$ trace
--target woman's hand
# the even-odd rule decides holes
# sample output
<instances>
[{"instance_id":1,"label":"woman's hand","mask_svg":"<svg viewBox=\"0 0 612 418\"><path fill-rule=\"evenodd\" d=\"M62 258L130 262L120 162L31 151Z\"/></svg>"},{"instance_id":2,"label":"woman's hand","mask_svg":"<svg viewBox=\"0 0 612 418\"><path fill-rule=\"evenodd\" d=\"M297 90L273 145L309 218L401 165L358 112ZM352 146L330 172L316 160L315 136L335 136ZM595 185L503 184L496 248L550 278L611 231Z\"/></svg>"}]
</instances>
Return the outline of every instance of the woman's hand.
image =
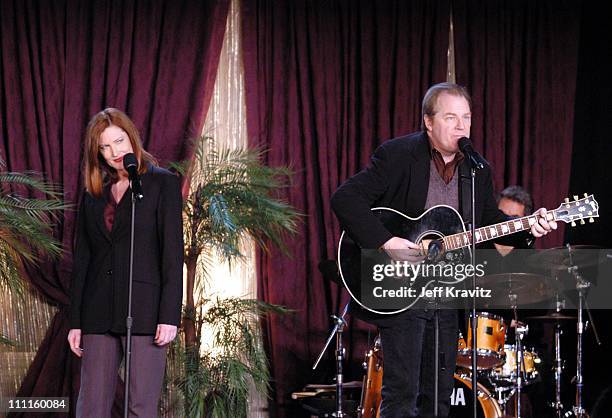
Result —
<instances>
[{"instance_id":1,"label":"woman's hand","mask_svg":"<svg viewBox=\"0 0 612 418\"><path fill-rule=\"evenodd\" d=\"M159 346L163 346L173 341L177 334L177 326L165 324L158 324L154 342L156 344Z\"/></svg>"},{"instance_id":2,"label":"woman's hand","mask_svg":"<svg viewBox=\"0 0 612 418\"><path fill-rule=\"evenodd\" d=\"M83 351L80 346L81 342L81 329L70 329L69 333L68 334L68 339L67 337L70 347L71 350L76 356L81 357L82 355L82 351Z\"/></svg>"}]
</instances>

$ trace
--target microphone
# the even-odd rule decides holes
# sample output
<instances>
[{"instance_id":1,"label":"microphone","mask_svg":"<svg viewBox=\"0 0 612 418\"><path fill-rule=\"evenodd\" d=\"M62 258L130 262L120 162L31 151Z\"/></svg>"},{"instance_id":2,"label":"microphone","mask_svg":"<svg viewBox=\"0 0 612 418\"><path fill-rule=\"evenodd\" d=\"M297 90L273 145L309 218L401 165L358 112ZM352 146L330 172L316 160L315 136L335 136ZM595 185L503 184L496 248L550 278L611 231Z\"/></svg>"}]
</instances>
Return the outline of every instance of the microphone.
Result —
<instances>
[{"instance_id":1,"label":"microphone","mask_svg":"<svg viewBox=\"0 0 612 418\"><path fill-rule=\"evenodd\" d=\"M462 137L458 142L459 148L464 155L468 158L473 169L482 169L488 165L487 161L478 153L473 149L471 142L468 137Z\"/></svg>"},{"instance_id":2,"label":"microphone","mask_svg":"<svg viewBox=\"0 0 612 418\"><path fill-rule=\"evenodd\" d=\"M129 153L124 155L123 160L123 164L125 169L128 173L133 195L137 200L141 200L144 196L142 191L142 187L138 172L138 162L134 153Z\"/></svg>"}]
</instances>

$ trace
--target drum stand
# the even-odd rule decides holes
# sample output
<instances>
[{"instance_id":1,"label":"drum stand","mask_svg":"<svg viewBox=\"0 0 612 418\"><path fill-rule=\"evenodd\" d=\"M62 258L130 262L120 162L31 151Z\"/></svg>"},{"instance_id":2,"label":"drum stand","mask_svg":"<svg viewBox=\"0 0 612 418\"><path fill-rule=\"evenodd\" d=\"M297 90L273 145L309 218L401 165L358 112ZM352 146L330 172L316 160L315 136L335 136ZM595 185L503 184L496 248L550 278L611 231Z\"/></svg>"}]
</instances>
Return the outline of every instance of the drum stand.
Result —
<instances>
[{"instance_id":1,"label":"drum stand","mask_svg":"<svg viewBox=\"0 0 612 418\"><path fill-rule=\"evenodd\" d=\"M493 384L494 391L496 394L496 400L504 414L503 416L506 417L507 406L506 404L514 393L515 389L512 387L498 386Z\"/></svg>"},{"instance_id":2,"label":"drum stand","mask_svg":"<svg viewBox=\"0 0 612 418\"><path fill-rule=\"evenodd\" d=\"M336 411L331 415L337 418L341 418L347 415L343 413L342 404L343 374L343 364L345 349L344 351L342 336L346 322L344 318L348 310L350 300L345 306L341 315L340 316L334 315L331 316L335 323L335 325L312 369L315 370L317 367L332 340L336 337L336 349L335 353L336 365Z\"/></svg>"},{"instance_id":3,"label":"drum stand","mask_svg":"<svg viewBox=\"0 0 612 418\"><path fill-rule=\"evenodd\" d=\"M591 285L578 274L576 267L570 267L569 269L576 279L576 287L578 291L577 345L576 374L575 380L576 384L576 403L573 409L574 415L579 418L581 418L585 415L585 411L582 405L582 400L583 378L582 372L583 366L583 332L584 330L583 315L584 291Z\"/></svg>"},{"instance_id":4,"label":"drum stand","mask_svg":"<svg viewBox=\"0 0 612 418\"><path fill-rule=\"evenodd\" d=\"M586 306L585 293L590 286L590 282L582 277L578 270L578 266L574 265L572 259L572 248L568 243L567 246L569 258L569 266L567 270L574 278L576 282L576 288L578 292L577 327L577 352L576 367L577 369L575 378L576 386L576 397L575 405L572 410L574 414L577 418L583 418L587 416L586 412L582 405L582 390L584 385L583 378L583 333L586 327L583 321L583 310L586 309L588 315L592 326L597 343L600 345L601 343L588 307Z\"/></svg>"},{"instance_id":5,"label":"drum stand","mask_svg":"<svg viewBox=\"0 0 612 418\"><path fill-rule=\"evenodd\" d=\"M528 331L528 325L521 325L517 324L515 332L516 350L516 387L515 410L515 418L521 418L521 397L523 372L526 368L524 363L523 348L522 340Z\"/></svg>"},{"instance_id":6,"label":"drum stand","mask_svg":"<svg viewBox=\"0 0 612 418\"><path fill-rule=\"evenodd\" d=\"M518 319L517 310L517 294L510 294L509 297L513 304L512 308L514 312L515 323L515 342L516 346L515 361L516 365L515 408L515 418L521 418L521 397L523 372L526 368L524 363L523 348L522 340L528 332L528 326L520 323Z\"/></svg>"},{"instance_id":7,"label":"drum stand","mask_svg":"<svg viewBox=\"0 0 612 418\"><path fill-rule=\"evenodd\" d=\"M561 399L561 380L563 368L563 363L561 355L561 337L562 333L560 320L555 323L555 337L554 341L555 353L554 367L555 389L555 402L551 403L555 411L555 416L558 418L562 418L563 414L563 405ZM564 302L559 301L558 294L556 296L556 312L560 313L561 308L566 304Z\"/></svg>"}]
</instances>

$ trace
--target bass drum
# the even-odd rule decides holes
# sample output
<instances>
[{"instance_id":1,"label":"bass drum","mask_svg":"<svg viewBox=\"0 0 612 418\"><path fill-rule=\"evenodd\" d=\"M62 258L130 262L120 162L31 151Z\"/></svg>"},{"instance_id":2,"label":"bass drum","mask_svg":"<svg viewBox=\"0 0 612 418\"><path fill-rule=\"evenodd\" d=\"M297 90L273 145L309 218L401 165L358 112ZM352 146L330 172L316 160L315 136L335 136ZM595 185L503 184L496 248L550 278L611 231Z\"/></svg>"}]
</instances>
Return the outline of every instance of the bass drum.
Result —
<instances>
[{"instance_id":1,"label":"bass drum","mask_svg":"<svg viewBox=\"0 0 612 418\"><path fill-rule=\"evenodd\" d=\"M366 371L363 381L361 401L357 416L361 418L380 418L381 393L383 373L383 360L379 337L377 337L373 349L367 353L364 364ZM451 395L451 404L449 418L473 418L473 413L472 399L473 397L471 377L454 374L454 388ZM502 418L502 412L499 405L490 393L482 384L478 383L478 397L477 418Z\"/></svg>"},{"instance_id":2,"label":"bass drum","mask_svg":"<svg viewBox=\"0 0 612 418\"><path fill-rule=\"evenodd\" d=\"M467 376L462 376L455 374L454 376L455 382L453 391L451 395L451 404L449 418L473 418L473 394L471 377ZM499 405L493 396L482 384L478 383L478 395L477 418L501 418L503 415Z\"/></svg>"},{"instance_id":3,"label":"bass drum","mask_svg":"<svg viewBox=\"0 0 612 418\"><path fill-rule=\"evenodd\" d=\"M368 351L365 358L364 365L366 369L366 373L363 379L362 392L360 406L357 414L359 418L379 418L380 410L382 382L383 370L383 360L380 340L380 336L376 336L374 348Z\"/></svg>"}]
</instances>

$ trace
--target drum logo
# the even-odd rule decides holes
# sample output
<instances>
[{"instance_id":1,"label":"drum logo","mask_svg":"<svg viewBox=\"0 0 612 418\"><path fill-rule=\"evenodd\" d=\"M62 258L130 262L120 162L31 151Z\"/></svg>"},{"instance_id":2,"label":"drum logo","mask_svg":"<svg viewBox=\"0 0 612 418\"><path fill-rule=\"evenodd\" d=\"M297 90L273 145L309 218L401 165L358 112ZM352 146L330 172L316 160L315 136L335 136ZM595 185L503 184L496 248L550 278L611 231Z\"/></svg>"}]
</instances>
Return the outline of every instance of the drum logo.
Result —
<instances>
[{"instance_id":1,"label":"drum logo","mask_svg":"<svg viewBox=\"0 0 612 418\"><path fill-rule=\"evenodd\" d=\"M466 399L464 391L464 389L460 387L458 388L453 388L453 390L451 394L451 405L454 406L466 406Z\"/></svg>"}]
</instances>

